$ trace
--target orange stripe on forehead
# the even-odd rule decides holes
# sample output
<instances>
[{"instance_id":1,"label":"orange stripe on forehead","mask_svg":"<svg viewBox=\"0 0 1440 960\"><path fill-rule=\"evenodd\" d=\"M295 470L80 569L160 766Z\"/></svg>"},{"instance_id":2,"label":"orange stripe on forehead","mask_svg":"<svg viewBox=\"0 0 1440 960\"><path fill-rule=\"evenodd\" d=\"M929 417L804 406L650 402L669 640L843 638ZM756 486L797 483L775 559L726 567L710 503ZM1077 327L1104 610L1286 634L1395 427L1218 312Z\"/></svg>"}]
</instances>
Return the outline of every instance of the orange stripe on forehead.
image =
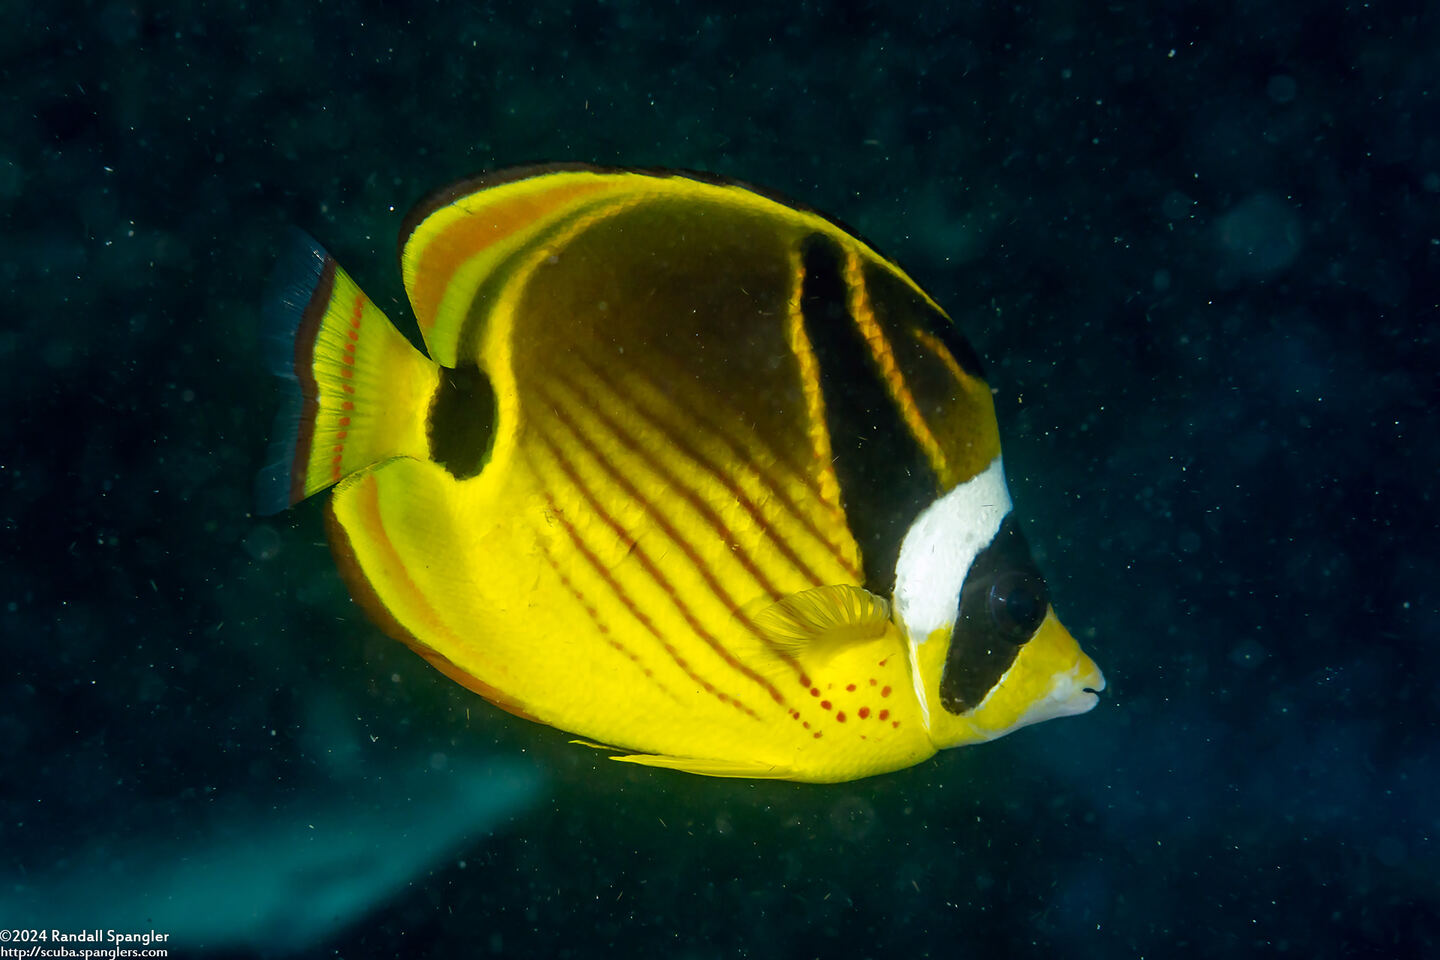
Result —
<instances>
[{"instance_id":1,"label":"orange stripe on forehead","mask_svg":"<svg viewBox=\"0 0 1440 960\"><path fill-rule=\"evenodd\" d=\"M433 328L444 296L457 270L466 262L495 244L543 219L549 218L582 198L616 188L613 182L599 178L568 178L545 190L531 190L495 199L486 191L464 197L430 215L415 231L406 242L405 259L414 261L413 271L407 271L408 291L419 326L426 334Z\"/></svg>"},{"instance_id":2,"label":"orange stripe on forehead","mask_svg":"<svg viewBox=\"0 0 1440 960\"><path fill-rule=\"evenodd\" d=\"M976 378L964 371L951 350L936 336L920 328L915 328L912 332L914 337L923 347L940 360L950 374L957 382L968 384L973 382Z\"/></svg>"}]
</instances>

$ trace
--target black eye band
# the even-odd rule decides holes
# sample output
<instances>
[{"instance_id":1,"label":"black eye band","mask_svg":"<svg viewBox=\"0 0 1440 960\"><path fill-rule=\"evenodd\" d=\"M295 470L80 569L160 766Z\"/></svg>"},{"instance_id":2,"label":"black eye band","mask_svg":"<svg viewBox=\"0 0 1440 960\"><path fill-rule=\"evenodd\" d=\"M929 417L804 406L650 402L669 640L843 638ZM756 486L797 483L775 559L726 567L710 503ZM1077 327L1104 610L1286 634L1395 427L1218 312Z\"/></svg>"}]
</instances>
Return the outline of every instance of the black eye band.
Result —
<instances>
[{"instance_id":1,"label":"black eye band","mask_svg":"<svg viewBox=\"0 0 1440 960\"><path fill-rule=\"evenodd\" d=\"M1012 665L1022 645L1032 637L1048 612L1049 602L1045 582L1033 560L1027 544L1012 514L1006 517L991 544L976 557L961 588L958 615L940 685L941 704L949 713L962 714L978 705Z\"/></svg>"}]
</instances>

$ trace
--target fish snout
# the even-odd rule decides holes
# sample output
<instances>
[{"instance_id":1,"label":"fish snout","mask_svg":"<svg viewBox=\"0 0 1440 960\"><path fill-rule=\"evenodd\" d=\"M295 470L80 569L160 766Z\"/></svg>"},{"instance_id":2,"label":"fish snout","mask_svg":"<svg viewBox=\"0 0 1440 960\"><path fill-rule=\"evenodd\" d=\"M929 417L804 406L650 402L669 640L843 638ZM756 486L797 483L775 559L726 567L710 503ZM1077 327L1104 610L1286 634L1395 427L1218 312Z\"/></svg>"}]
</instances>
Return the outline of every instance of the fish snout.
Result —
<instances>
[{"instance_id":1,"label":"fish snout","mask_svg":"<svg viewBox=\"0 0 1440 960\"><path fill-rule=\"evenodd\" d=\"M1074 672L1065 678L1071 689L1070 700L1078 709L1074 712L1081 713L1094 708L1099 702L1099 694L1105 690L1107 683L1103 673L1090 657L1082 652Z\"/></svg>"}]
</instances>

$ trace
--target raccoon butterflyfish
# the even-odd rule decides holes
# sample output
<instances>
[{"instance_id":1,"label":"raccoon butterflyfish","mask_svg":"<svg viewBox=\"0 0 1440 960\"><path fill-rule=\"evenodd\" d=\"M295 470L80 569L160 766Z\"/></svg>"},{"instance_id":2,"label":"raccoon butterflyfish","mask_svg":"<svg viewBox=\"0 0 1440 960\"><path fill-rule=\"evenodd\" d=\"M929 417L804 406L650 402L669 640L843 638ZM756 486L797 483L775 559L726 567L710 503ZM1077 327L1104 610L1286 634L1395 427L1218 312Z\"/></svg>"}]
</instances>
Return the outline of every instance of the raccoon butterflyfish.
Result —
<instances>
[{"instance_id":1,"label":"raccoon butterflyfish","mask_svg":"<svg viewBox=\"0 0 1440 960\"><path fill-rule=\"evenodd\" d=\"M274 512L335 484L327 517L333 552L353 595L377 623L446 674L504 710L576 734L630 762L708 775L837 782L908 767L944 748L993 739L1030 723L1091 710L1105 679L1058 620L1010 505L990 388L976 354L942 310L904 271L834 221L738 184L693 175L565 165L496 172L436 192L405 218L399 252L404 285L429 356L418 352L327 253L305 237L275 274L268 304L275 372L296 384L258 488L262 511Z\"/></svg>"}]
</instances>

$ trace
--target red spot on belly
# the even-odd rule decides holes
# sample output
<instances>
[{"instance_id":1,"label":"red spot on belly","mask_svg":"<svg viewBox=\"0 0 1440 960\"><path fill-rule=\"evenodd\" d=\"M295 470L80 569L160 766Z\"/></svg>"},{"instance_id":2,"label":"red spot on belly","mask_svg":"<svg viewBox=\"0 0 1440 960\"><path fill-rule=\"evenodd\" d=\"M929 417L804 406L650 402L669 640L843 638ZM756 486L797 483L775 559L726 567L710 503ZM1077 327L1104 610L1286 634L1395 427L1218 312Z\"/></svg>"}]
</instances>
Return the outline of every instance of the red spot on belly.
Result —
<instances>
[{"instance_id":1,"label":"red spot on belly","mask_svg":"<svg viewBox=\"0 0 1440 960\"><path fill-rule=\"evenodd\" d=\"M892 728L898 728L899 724L901 723L897 720L898 721L892 721Z\"/></svg>"},{"instance_id":2,"label":"red spot on belly","mask_svg":"<svg viewBox=\"0 0 1440 960\"><path fill-rule=\"evenodd\" d=\"M802 674L799 679L802 686L807 687L811 686L811 682L807 675Z\"/></svg>"},{"instance_id":3,"label":"red spot on belly","mask_svg":"<svg viewBox=\"0 0 1440 960\"><path fill-rule=\"evenodd\" d=\"M868 718L870 714L870 708L866 707L862 707L858 712L858 716L862 719Z\"/></svg>"},{"instance_id":4,"label":"red spot on belly","mask_svg":"<svg viewBox=\"0 0 1440 960\"><path fill-rule=\"evenodd\" d=\"M821 738L824 734L820 731L816 731L813 735L814 738L817 739Z\"/></svg>"},{"instance_id":5,"label":"red spot on belly","mask_svg":"<svg viewBox=\"0 0 1440 960\"><path fill-rule=\"evenodd\" d=\"M883 697L888 697L891 692L891 688L888 684L881 689L880 695Z\"/></svg>"},{"instance_id":6,"label":"red spot on belly","mask_svg":"<svg viewBox=\"0 0 1440 960\"><path fill-rule=\"evenodd\" d=\"M842 723L846 721L847 718L845 713L842 711L837 713L836 718L837 721Z\"/></svg>"},{"instance_id":7,"label":"red spot on belly","mask_svg":"<svg viewBox=\"0 0 1440 960\"><path fill-rule=\"evenodd\" d=\"M878 681L874 678L869 678L869 686L876 686Z\"/></svg>"},{"instance_id":8,"label":"red spot on belly","mask_svg":"<svg viewBox=\"0 0 1440 960\"><path fill-rule=\"evenodd\" d=\"M812 687L810 693L812 696L817 697L821 694L818 688Z\"/></svg>"},{"instance_id":9,"label":"red spot on belly","mask_svg":"<svg viewBox=\"0 0 1440 960\"><path fill-rule=\"evenodd\" d=\"M856 689L856 685L853 683L847 685L846 690L849 692L854 692Z\"/></svg>"},{"instance_id":10,"label":"red spot on belly","mask_svg":"<svg viewBox=\"0 0 1440 960\"><path fill-rule=\"evenodd\" d=\"M832 709L832 703L828 700L823 700L820 705L823 709L828 710Z\"/></svg>"},{"instance_id":11,"label":"red spot on belly","mask_svg":"<svg viewBox=\"0 0 1440 960\"><path fill-rule=\"evenodd\" d=\"M877 718L882 721L888 719L889 715L888 709L884 709L886 710L881 710Z\"/></svg>"}]
</instances>

